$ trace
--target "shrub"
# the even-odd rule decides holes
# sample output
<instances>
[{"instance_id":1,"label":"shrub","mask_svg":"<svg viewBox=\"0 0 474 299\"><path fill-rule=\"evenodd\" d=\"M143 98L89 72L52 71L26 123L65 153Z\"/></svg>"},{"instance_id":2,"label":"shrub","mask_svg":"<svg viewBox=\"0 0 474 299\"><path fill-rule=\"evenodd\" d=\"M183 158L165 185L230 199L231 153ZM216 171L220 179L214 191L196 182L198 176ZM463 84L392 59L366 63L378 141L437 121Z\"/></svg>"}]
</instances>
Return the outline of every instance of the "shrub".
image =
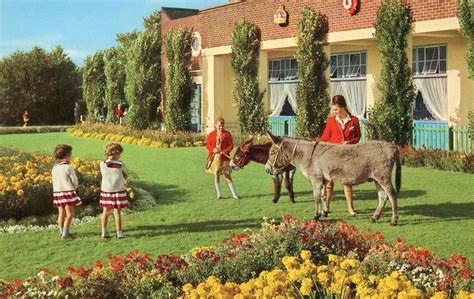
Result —
<instances>
[{"instance_id":1,"label":"shrub","mask_svg":"<svg viewBox=\"0 0 474 299\"><path fill-rule=\"evenodd\" d=\"M60 132L65 132L67 129L73 127L71 126L31 126L27 127L0 127L0 135L3 134L10 134L35 133L39 133Z\"/></svg>"},{"instance_id":2,"label":"shrub","mask_svg":"<svg viewBox=\"0 0 474 299\"><path fill-rule=\"evenodd\" d=\"M436 149L418 149L406 146L400 149L402 163L406 166L417 167L428 167L437 169L454 171L470 173L474 173L474 153L463 153L451 151L448 152Z\"/></svg>"}]
</instances>

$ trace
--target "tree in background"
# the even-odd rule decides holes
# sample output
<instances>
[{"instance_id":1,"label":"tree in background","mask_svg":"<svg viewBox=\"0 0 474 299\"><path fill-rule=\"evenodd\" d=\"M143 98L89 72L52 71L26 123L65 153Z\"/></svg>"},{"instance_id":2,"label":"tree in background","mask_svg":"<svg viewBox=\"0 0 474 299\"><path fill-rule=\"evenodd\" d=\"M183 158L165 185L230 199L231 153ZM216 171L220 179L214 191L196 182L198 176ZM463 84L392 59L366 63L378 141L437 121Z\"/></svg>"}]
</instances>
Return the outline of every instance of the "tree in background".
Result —
<instances>
[{"instance_id":1,"label":"tree in background","mask_svg":"<svg viewBox=\"0 0 474 299\"><path fill-rule=\"evenodd\" d=\"M328 22L326 17L313 11L309 8L305 8L302 13L298 27L297 38L297 48L296 57L298 64L298 76L299 80L296 94L298 106L296 120L297 124L296 133L298 137L314 138L321 135L324 129L325 123L330 112L329 99L327 92L328 84L325 73L328 66L328 58L324 51L324 47L327 43L326 38L328 31Z\"/></svg>"},{"instance_id":2,"label":"tree in background","mask_svg":"<svg viewBox=\"0 0 474 299\"><path fill-rule=\"evenodd\" d=\"M18 125L22 123L22 115L25 110L29 111L31 124L56 124L73 123L73 117L74 101L81 99L81 76L77 67L66 54L61 47L57 46L48 52L41 48L34 46L30 52L17 51L9 56L3 57L0 61L0 124L7 125Z\"/></svg>"},{"instance_id":3,"label":"tree in background","mask_svg":"<svg viewBox=\"0 0 474 299\"><path fill-rule=\"evenodd\" d=\"M260 40L257 27L244 19L240 19L235 26L231 38L232 47L231 64L235 74L233 92L233 97L236 108L242 134L243 133L264 133L268 127L267 119L264 112L263 103L264 92L260 92L258 72L259 58Z\"/></svg>"},{"instance_id":4,"label":"tree in background","mask_svg":"<svg viewBox=\"0 0 474 299\"><path fill-rule=\"evenodd\" d=\"M382 67L380 83L378 85L381 94L381 98L377 101L372 111L369 111L369 115L367 123L367 128L370 139L378 139L388 141L400 145L404 145L409 143L411 136L413 120L412 110L415 93L412 71L409 66L406 49L407 49L407 36L410 32L412 27L412 17L410 7L404 2L397 0L384 0L378 10L375 26Z\"/></svg>"},{"instance_id":5,"label":"tree in background","mask_svg":"<svg viewBox=\"0 0 474 299\"><path fill-rule=\"evenodd\" d=\"M127 125L135 129L142 130L148 128L150 117L152 104L158 102L158 104L160 99L161 61L161 38L159 30L159 18L155 14L145 19L145 30L137 34L135 39L135 32L125 36L118 37L119 41L122 39L126 50L126 57L127 61L125 70L126 76L125 93L126 99L130 104L130 110L127 116ZM149 25L154 23L156 26Z\"/></svg>"},{"instance_id":6,"label":"tree in background","mask_svg":"<svg viewBox=\"0 0 474 299\"><path fill-rule=\"evenodd\" d=\"M98 113L100 113L99 107L105 103L106 80L104 69L104 51L98 51L93 55L86 56L83 66L83 98L86 103L88 112L88 121L96 121Z\"/></svg>"},{"instance_id":7,"label":"tree in background","mask_svg":"<svg viewBox=\"0 0 474 299\"><path fill-rule=\"evenodd\" d=\"M106 122L116 122L117 120L114 111L115 107L120 103L125 100L125 79L126 81L125 68L126 62L124 50L119 47L113 47L105 51L104 62L104 71L106 80L105 103L108 112Z\"/></svg>"},{"instance_id":8,"label":"tree in background","mask_svg":"<svg viewBox=\"0 0 474 299\"><path fill-rule=\"evenodd\" d=\"M171 30L166 34L165 41L165 50L167 61L165 89L167 105L165 119L166 129L173 132L180 131L186 131L190 129L191 113L191 105L194 89L194 83L191 76L190 66L191 58L191 46L193 38L192 30L180 28L182 29Z\"/></svg>"},{"instance_id":9,"label":"tree in background","mask_svg":"<svg viewBox=\"0 0 474 299\"><path fill-rule=\"evenodd\" d=\"M460 0L459 7L458 16L461 27L461 31L468 41L468 50L466 54L466 59L468 67L470 73L469 78L474 80L474 2L471 0Z\"/></svg>"}]
</instances>

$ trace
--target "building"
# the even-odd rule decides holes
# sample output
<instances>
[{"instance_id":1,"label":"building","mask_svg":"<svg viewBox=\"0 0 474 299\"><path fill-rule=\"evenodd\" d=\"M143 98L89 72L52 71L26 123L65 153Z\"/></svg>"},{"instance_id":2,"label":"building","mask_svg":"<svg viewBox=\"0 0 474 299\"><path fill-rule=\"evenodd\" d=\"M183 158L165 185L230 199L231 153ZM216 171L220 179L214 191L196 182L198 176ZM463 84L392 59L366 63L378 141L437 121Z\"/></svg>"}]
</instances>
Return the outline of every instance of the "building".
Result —
<instances>
[{"instance_id":1,"label":"building","mask_svg":"<svg viewBox=\"0 0 474 299\"><path fill-rule=\"evenodd\" d=\"M261 45L259 67L261 90L266 90L264 102L270 118L284 116L291 117L296 109L295 89L298 78L297 63L295 59L296 47L295 37L300 14L304 7L308 7L327 16L329 21L328 45L326 49L331 66L327 73L331 83L330 95L341 93L348 97L351 113L365 118L367 110L379 97L378 85L381 70L380 59L373 25L381 0L360 0L356 11L350 4L358 1L340 0L301 1L249 0L245 1L231 1L222 5L196 10L177 8L162 8L162 37L171 29L182 27L194 28L195 36L193 46L192 71L193 77L198 86L193 104L193 122L197 130L208 131L212 129L215 117L223 116L231 127L236 125L237 118L232 99L233 75L231 67L231 55L230 36L236 22L243 17L261 30ZM408 38L410 63L413 67L418 94L414 106L414 119L444 126L464 127L468 125L468 111L474 111L474 81L469 79L465 54L467 50L467 41L460 33L460 26L457 16L458 0L409 0L415 22L412 33ZM275 23L285 17L278 8L283 4L287 19L283 26ZM163 63L162 75L165 81L164 69L167 63Z\"/></svg>"}]
</instances>

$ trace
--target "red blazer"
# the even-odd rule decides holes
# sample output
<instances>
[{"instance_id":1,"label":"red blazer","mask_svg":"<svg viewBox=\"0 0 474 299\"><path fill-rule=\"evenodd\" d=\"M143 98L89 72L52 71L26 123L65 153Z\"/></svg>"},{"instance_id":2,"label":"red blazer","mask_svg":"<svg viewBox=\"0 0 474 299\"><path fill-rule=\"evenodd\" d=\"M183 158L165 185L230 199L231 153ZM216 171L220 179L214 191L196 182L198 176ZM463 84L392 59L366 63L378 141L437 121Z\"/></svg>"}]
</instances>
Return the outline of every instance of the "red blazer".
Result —
<instances>
[{"instance_id":1,"label":"red blazer","mask_svg":"<svg viewBox=\"0 0 474 299\"><path fill-rule=\"evenodd\" d=\"M359 122L357 117L353 116L350 116L350 121L346 124L344 128L336 120L336 116L332 116L327 120L326 126L322 135L319 140L320 141L327 142L335 144L342 144L345 140L347 144L355 144L359 142L361 135Z\"/></svg>"},{"instance_id":2,"label":"red blazer","mask_svg":"<svg viewBox=\"0 0 474 299\"><path fill-rule=\"evenodd\" d=\"M220 143L221 141L221 152L225 153L225 154L229 155L233 148L233 141L230 132L223 130L221 134ZM216 146L216 141L217 133L216 129L209 134L206 144L206 147L208 151L208 160L211 160L212 158L213 151ZM229 161L230 159L225 156L221 155L221 161Z\"/></svg>"}]
</instances>

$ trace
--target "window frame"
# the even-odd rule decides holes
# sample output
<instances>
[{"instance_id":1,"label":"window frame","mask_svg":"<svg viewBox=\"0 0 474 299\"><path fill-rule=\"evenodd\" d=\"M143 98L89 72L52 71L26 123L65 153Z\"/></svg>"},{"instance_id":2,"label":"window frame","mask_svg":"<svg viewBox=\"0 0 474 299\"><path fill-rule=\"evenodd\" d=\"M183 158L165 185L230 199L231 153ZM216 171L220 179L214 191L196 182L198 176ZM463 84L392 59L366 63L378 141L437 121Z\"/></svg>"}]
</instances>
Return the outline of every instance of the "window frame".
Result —
<instances>
[{"instance_id":1,"label":"window frame","mask_svg":"<svg viewBox=\"0 0 474 299\"><path fill-rule=\"evenodd\" d=\"M415 78L438 77L446 77L448 69L447 67L448 49L447 44L431 44L425 45L414 46L412 50L412 73ZM427 59L427 49L437 49L438 56L436 60L431 59ZM427 61L430 62L430 69L433 62L436 61L437 63L437 72L425 72ZM423 49L423 60L418 59L419 54L421 49ZM444 46L444 54L445 58L441 58L442 48ZM441 66L444 61L444 71L441 70ZM423 68L421 72L417 71L421 68L419 67Z\"/></svg>"},{"instance_id":2,"label":"window frame","mask_svg":"<svg viewBox=\"0 0 474 299\"><path fill-rule=\"evenodd\" d=\"M299 82L298 75L298 66L296 58L292 57L282 57L284 58L268 59L268 83ZM282 72L285 75L282 78ZM276 77L278 79L272 79ZM290 77L292 79L286 79ZM294 65L296 67L291 67ZM274 76L276 74L279 76Z\"/></svg>"},{"instance_id":3,"label":"window frame","mask_svg":"<svg viewBox=\"0 0 474 299\"><path fill-rule=\"evenodd\" d=\"M367 72L367 50L362 50L360 51L353 51L332 53L329 60L330 74L330 81L336 81L359 80L366 80ZM358 62L354 64L351 55L358 55ZM332 77L333 73L333 67L335 67L336 76L336 77ZM343 73L341 77L337 77L339 72ZM335 66L332 64L333 59L335 59ZM357 72L354 72L354 68L358 68ZM347 74L350 70L351 75L347 76ZM364 54L365 62L363 64L363 56Z\"/></svg>"}]
</instances>

